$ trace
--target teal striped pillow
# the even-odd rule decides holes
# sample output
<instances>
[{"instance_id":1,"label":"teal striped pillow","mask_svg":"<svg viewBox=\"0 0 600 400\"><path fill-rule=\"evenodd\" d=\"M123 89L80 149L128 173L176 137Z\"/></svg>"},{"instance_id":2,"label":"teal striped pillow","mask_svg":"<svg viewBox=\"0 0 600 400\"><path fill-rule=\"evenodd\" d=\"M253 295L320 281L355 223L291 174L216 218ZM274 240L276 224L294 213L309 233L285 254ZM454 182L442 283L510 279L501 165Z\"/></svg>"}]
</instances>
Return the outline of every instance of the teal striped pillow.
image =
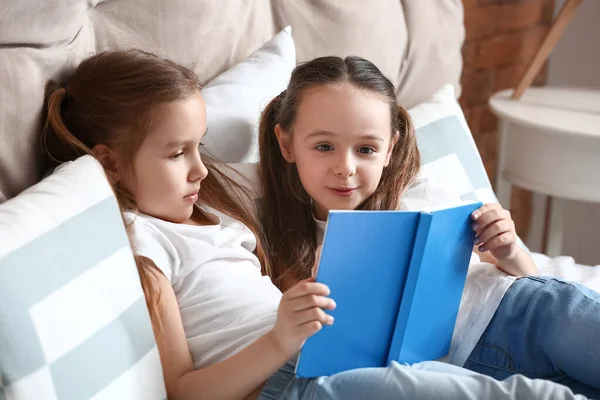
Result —
<instances>
[{"instance_id":1,"label":"teal striped pillow","mask_svg":"<svg viewBox=\"0 0 600 400\"><path fill-rule=\"evenodd\" d=\"M56 172L18 196L0 205L0 398L20 399L165 399L166 395L160 362L138 274L117 203L100 165L89 155L63 165Z\"/></svg>"},{"instance_id":2,"label":"teal striped pillow","mask_svg":"<svg viewBox=\"0 0 600 400\"><path fill-rule=\"evenodd\" d=\"M499 203L488 177L483 163L461 108L456 99L453 85L449 84L443 87L428 101L420 104L409 111L415 126L418 146L421 157L422 174L430 184L465 200L480 201L484 203ZM518 238L519 245L528 251L522 240Z\"/></svg>"}]
</instances>

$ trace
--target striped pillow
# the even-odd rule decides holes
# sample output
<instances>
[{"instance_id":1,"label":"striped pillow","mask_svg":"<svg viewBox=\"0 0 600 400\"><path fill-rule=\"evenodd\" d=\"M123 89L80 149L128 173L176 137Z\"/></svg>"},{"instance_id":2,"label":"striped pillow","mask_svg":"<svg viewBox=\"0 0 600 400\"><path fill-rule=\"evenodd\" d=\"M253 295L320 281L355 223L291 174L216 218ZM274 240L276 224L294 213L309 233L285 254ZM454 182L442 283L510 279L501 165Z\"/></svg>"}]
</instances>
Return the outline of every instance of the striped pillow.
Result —
<instances>
[{"instance_id":1,"label":"striped pillow","mask_svg":"<svg viewBox=\"0 0 600 400\"><path fill-rule=\"evenodd\" d=\"M165 399L166 395L160 362L139 278L117 203L100 165L89 155L59 167L52 175L0 206L0 399Z\"/></svg>"},{"instance_id":2,"label":"striped pillow","mask_svg":"<svg viewBox=\"0 0 600 400\"><path fill-rule=\"evenodd\" d=\"M459 104L456 99L453 85L448 84L435 93L431 99L418 105L409 111L415 126L418 146L421 158L421 172L430 184L464 200L486 203L498 203L472 135ZM519 245L527 250L526 245L518 238Z\"/></svg>"}]
</instances>

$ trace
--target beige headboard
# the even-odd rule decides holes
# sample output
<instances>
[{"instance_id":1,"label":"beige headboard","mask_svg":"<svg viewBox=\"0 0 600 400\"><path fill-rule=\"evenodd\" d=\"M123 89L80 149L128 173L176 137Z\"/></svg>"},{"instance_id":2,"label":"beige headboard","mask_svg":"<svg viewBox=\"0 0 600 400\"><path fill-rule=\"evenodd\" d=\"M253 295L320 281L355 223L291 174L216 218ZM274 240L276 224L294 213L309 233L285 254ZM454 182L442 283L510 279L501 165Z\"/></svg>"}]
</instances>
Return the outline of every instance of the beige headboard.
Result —
<instances>
[{"instance_id":1,"label":"beige headboard","mask_svg":"<svg viewBox=\"0 0 600 400\"><path fill-rule=\"evenodd\" d=\"M204 83L244 58L288 24L292 26L299 62L323 55L357 55L370 59L398 86L398 99L404 106L410 107L427 98L445 83L458 83L462 66L461 49L464 36L462 0L172 0L2 0L0 11L0 202L17 194L40 179L38 163L38 138L44 89L47 79L62 79L83 58L101 50L136 47L151 51L188 65L196 64L196 70Z\"/></svg>"}]
</instances>

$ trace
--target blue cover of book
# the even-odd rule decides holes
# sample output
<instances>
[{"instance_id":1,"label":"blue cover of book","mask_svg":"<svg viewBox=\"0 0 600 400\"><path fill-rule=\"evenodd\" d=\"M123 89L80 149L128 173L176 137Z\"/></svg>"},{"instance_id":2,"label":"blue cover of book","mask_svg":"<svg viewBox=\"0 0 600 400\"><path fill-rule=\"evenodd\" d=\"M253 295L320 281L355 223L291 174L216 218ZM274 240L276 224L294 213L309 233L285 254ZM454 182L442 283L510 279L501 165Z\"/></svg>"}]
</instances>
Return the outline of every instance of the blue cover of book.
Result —
<instances>
[{"instance_id":1,"label":"blue cover of book","mask_svg":"<svg viewBox=\"0 0 600 400\"><path fill-rule=\"evenodd\" d=\"M335 318L333 326L327 326L306 341L297 363L296 374L300 377L325 376L352 369L370 367L386 367L392 359L404 364L437 359L447 354L455 324L474 241L474 233L471 228L471 213L482 206L481 202L429 212L395 211L330 211L316 280L328 285L338 307L329 313Z\"/></svg>"}]
</instances>

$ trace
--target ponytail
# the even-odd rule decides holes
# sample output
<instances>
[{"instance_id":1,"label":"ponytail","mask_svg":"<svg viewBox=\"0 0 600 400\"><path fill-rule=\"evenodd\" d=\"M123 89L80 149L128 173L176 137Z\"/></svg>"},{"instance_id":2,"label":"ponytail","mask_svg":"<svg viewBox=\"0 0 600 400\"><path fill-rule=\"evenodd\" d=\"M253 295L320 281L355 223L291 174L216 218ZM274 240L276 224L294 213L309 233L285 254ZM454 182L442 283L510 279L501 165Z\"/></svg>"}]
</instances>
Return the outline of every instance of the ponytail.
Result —
<instances>
[{"instance_id":1,"label":"ponytail","mask_svg":"<svg viewBox=\"0 0 600 400\"><path fill-rule=\"evenodd\" d=\"M400 170L400 176L398 180L401 187L398 193L400 197L416 177L419 172L421 162L417 142L416 133L412 119L410 115L406 109L398 104L398 118L397 122L399 135L398 141L399 145L394 147L398 147L402 153L395 155L401 159L398 163Z\"/></svg>"},{"instance_id":2,"label":"ponytail","mask_svg":"<svg viewBox=\"0 0 600 400\"><path fill-rule=\"evenodd\" d=\"M65 86L58 87L57 83L51 82L49 88L51 92L48 97L46 111L46 118L41 137L42 152L46 155L46 160L45 168L54 167L64 162L73 160L81 156L88 154L92 154L91 149L80 140L67 128L63 119L63 105L67 100L67 90Z\"/></svg>"},{"instance_id":3,"label":"ponytail","mask_svg":"<svg viewBox=\"0 0 600 400\"><path fill-rule=\"evenodd\" d=\"M284 97L280 94L271 100L263 112L260 120L259 129L259 156L261 161L259 164L259 176L261 181L268 184L262 187L263 192L275 187L279 180L278 176L287 172L290 168L290 164L282 157L277 138L275 134L276 120L276 114Z\"/></svg>"},{"instance_id":4,"label":"ponytail","mask_svg":"<svg viewBox=\"0 0 600 400\"><path fill-rule=\"evenodd\" d=\"M260 154L259 172L262 194L261 210L264 241L271 268L271 276L275 284L284 290L295 282L308 276L314 262L317 245L316 224L313 218L311 200L301 183L295 164L289 163L283 158L275 132L275 128L278 123L277 115L286 105L285 91L270 102L263 112L259 127L259 144ZM286 126L282 122L281 127L285 130ZM276 244L273 238L277 238Z\"/></svg>"}]
</instances>

